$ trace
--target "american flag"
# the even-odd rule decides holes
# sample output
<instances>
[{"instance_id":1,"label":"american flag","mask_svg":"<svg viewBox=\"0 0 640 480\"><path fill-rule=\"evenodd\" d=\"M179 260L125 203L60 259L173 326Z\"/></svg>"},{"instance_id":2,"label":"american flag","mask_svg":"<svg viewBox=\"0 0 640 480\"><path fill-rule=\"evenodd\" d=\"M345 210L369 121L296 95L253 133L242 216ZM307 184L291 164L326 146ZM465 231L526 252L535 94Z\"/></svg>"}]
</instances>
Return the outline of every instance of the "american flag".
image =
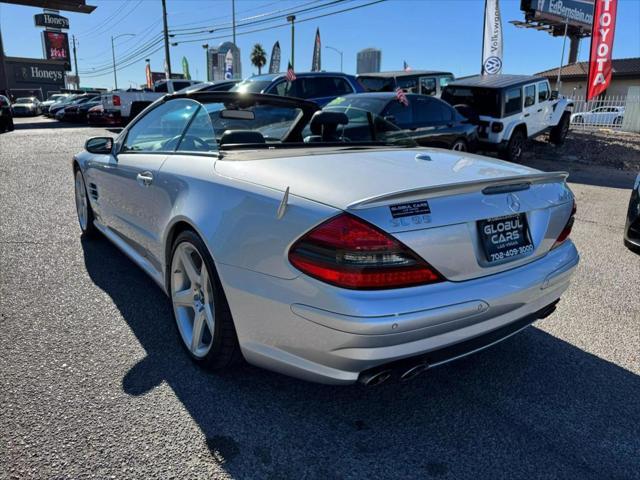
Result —
<instances>
[{"instance_id":1,"label":"american flag","mask_svg":"<svg viewBox=\"0 0 640 480\"><path fill-rule=\"evenodd\" d=\"M292 65L291 64L289 61L287 70L286 75L287 82L292 82L296 80L296 76Z\"/></svg>"},{"instance_id":2,"label":"american flag","mask_svg":"<svg viewBox=\"0 0 640 480\"><path fill-rule=\"evenodd\" d=\"M395 92L397 101L404 105L405 107L409 106L409 102L403 90L399 87L398 87Z\"/></svg>"}]
</instances>

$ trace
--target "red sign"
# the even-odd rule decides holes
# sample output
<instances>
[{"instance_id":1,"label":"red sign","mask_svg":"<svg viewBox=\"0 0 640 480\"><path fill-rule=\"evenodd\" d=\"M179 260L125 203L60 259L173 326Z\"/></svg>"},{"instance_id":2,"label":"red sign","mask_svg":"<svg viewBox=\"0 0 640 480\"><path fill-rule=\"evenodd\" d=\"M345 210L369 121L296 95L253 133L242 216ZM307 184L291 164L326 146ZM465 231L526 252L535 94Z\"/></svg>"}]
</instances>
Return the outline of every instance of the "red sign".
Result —
<instances>
[{"instance_id":1,"label":"red sign","mask_svg":"<svg viewBox=\"0 0 640 480\"><path fill-rule=\"evenodd\" d=\"M611 81L612 69L612 55L617 7L617 0L596 0L595 5L593 21L589 67L587 101L600 94L605 91Z\"/></svg>"},{"instance_id":2,"label":"red sign","mask_svg":"<svg viewBox=\"0 0 640 480\"><path fill-rule=\"evenodd\" d=\"M43 33L46 58L50 60L69 60L69 46L67 34L62 32L44 31Z\"/></svg>"}]
</instances>

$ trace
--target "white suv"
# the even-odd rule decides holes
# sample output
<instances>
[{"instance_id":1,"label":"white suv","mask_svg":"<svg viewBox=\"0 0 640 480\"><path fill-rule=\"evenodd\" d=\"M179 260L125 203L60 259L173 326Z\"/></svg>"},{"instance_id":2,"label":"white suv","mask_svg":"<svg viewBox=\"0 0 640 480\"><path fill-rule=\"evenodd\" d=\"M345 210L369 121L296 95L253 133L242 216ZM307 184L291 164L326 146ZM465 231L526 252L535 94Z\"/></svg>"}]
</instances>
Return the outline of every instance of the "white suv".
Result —
<instances>
[{"instance_id":1,"label":"white suv","mask_svg":"<svg viewBox=\"0 0 640 480\"><path fill-rule=\"evenodd\" d=\"M552 95L548 80L541 77L514 75L487 75L470 77L452 82L444 88L442 99L450 103L461 113L478 125L479 150L497 150L501 157L510 161L519 161L526 140L548 131L552 142L556 144L562 144L569 129L572 101L564 98L559 99Z\"/></svg>"}]
</instances>

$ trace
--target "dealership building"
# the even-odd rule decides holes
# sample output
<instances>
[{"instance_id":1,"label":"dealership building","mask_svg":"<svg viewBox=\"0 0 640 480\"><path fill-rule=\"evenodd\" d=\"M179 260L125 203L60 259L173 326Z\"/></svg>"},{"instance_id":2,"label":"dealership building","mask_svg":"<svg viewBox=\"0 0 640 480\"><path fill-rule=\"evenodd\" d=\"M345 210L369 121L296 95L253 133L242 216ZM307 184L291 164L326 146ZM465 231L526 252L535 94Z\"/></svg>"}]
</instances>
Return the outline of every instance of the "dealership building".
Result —
<instances>
[{"instance_id":1,"label":"dealership building","mask_svg":"<svg viewBox=\"0 0 640 480\"><path fill-rule=\"evenodd\" d=\"M67 19L57 14L58 10L62 10L83 13L91 13L96 7L85 4L84 0L3 0L4 2L33 7L39 7L45 9L44 13L35 15L35 26L46 28L42 33L45 50L44 59L15 57L5 56L2 34L0 30L0 93L9 97L28 96L35 96L45 100L49 93L59 91L65 88L67 72L71 70L71 66L67 35L61 30L70 27Z\"/></svg>"},{"instance_id":2,"label":"dealership building","mask_svg":"<svg viewBox=\"0 0 640 480\"><path fill-rule=\"evenodd\" d=\"M611 82L602 96L615 96L626 97L631 86L640 88L640 57L633 58L612 59L612 73ZM578 62L563 66L561 70L561 85L560 94L572 97L583 97L586 95L589 64L586 62ZM557 89L556 84L558 73L558 68L553 68L542 72L536 73L537 76L543 76L549 79L552 85L552 88Z\"/></svg>"}]
</instances>

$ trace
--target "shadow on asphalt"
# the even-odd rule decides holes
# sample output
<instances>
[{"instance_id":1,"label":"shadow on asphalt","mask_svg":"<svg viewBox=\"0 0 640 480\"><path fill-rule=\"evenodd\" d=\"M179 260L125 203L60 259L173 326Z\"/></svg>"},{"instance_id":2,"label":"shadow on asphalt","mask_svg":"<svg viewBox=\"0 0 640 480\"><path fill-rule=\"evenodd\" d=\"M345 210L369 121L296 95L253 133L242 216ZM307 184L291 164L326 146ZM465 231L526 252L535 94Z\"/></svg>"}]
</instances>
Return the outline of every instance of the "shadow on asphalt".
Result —
<instances>
[{"instance_id":1,"label":"shadow on asphalt","mask_svg":"<svg viewBox=\"0 0 640 480\"><path fill-rule=\"evenodd\" d=\"M154 283L103 237L82 243L86 268L95 284L109 294L148 356L131 367L121 383L126 394L140 397L165 381L202 430L210 453L232 477L244 478L568 478L636 478L640 469L639 443L640 433L640 377L533 327L488 350L428 372L407 384L391 384L369 389L360 386L334 387L307 383L246 365L223 375L208 374L193 364L182 347L172 319L170 302ZM562 321L557 312L546 321Z\"/></svg>"},{"instance_id":2,"label":"shadow on asphalt","mask_svg":"<svg viewBox=\"0 0 640 480\"><path fill-rule=\"evenodd\" d=\"M35 116L33 121L22 121L13 123L16 131L20 130L43 129L57 129L80 128L95 128L83 123L75 123L50 120L44 120ZM19 118L24 119L24 116Z\"/></svg>"}]
</instances>

